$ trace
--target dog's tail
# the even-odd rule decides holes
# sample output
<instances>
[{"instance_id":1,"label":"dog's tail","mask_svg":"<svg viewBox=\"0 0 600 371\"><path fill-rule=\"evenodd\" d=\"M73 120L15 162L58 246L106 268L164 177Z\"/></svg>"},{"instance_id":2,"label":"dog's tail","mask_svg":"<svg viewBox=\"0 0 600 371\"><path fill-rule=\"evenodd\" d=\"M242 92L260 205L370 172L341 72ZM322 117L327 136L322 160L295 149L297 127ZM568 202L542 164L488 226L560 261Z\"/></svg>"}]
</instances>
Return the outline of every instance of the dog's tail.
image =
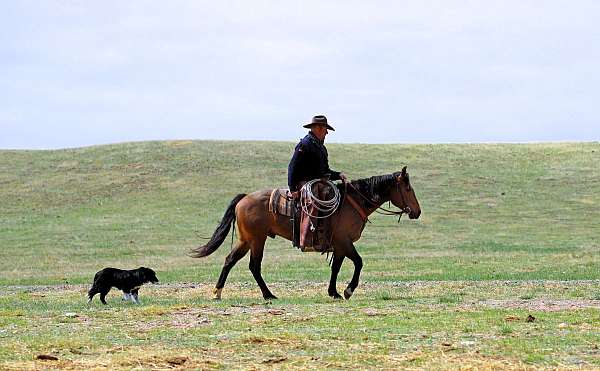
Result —
<instances>
[{"instance_id":1,"label":"dog's tail","mask_svg":"<svg viewBox=\"0 0 600 371\"><path fill-rule=\"evenodd\" d=\"M93 298L98 292L95 286L92 286L88 292L87 296L88 298L88 303L90 303L91 302Z\"/></svg>"},{"instance_id":2,"label":"dog's tail","mask_svg":"<svg viewBox=\"0 0 600 371\"><path fill-rule=\"evenodd\" d=\"M230 203L220 223L217 227L211 238L207 244L192 249L190 256L196 258L204 257L213 253L223 242L229 233L231 226L235 221L236 217L235 212L235 208L239 201L244 198L247 194L237 194Z\"/></svg>"}]
</instances>

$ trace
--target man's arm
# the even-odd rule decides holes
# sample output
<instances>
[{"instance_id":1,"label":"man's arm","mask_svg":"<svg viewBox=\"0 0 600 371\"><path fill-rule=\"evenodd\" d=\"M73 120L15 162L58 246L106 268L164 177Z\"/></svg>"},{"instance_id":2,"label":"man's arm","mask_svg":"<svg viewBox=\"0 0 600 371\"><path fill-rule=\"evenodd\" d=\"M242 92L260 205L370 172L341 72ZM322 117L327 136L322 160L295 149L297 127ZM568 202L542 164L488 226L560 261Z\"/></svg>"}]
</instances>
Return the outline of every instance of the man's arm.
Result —
<instances>
[{"instance_id":1,"label":"man's arm","mask_svg":"<svg viewBox=\"0 0 600 371\"><path fill-rule=\"evenodd\" d=\"M300 175L304 154L305 150L300 142L295 148L294 153L290 162L288 166L288 185L291 192L297 192L298 179Z\"/></svg>"},{"instance_id":2,"label":"man's arm","mask_svg":"<svg viewBox=\"0 0 600 371\"><path fill-rule=\"evenodd\" d=\"M344 182L348 182L348 179L345 173L336 171L330 170L330 177L329 179L333 181L337 180L341 180Z\"/></svg>"}]
</instances>

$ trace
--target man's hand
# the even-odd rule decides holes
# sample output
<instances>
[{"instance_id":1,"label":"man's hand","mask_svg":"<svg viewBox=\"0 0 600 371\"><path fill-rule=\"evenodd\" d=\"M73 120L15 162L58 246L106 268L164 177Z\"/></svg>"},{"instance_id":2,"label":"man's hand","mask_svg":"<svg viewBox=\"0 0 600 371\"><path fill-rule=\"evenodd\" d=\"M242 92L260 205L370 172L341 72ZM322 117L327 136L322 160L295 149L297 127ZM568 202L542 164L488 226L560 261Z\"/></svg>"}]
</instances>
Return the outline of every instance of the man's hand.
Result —
<instances>
[{"instance_id":1,"label":"man's hand","mask_svg":"<svg viewBox=\"0 0 600 371\"><path fill-rule=\"evenodd\" d=\"M296 200L297 199L299 198L300 194L300 192L298 191L294 191L296 192L291 192L291 195L292 199Z\"/></svg>"},{"instance_id":2,"label":"man's hand","mask_svg":"<svg viewBox=\"0 0 600 371\"><path fill-rule=\"evenodd\" d=\"M342 172L339 175L340 179L345 183L349 182L349 180L347 176Z\"/></svg>"}]
</instances>

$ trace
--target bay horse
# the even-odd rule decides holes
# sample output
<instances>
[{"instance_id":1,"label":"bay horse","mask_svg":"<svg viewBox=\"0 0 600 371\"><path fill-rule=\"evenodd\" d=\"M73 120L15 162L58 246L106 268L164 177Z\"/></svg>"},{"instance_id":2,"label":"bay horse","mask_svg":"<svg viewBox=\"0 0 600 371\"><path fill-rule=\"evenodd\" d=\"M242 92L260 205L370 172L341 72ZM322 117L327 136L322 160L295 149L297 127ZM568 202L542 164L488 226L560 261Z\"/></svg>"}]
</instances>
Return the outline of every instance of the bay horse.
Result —
<instances>
[{"instance_id":1,"label":"bay horse","mask_svg":"<svg viewBox=\"0 0 600 371\"><path fill-rule=\"evenodd\" d=\"M354 273L352 278L344 292L344 298L349 299L358 285L360 273L363 265L362 259L356 249L354 244L360 237L370 214L381 209L383 214L400 216L406 212L411 220L419 218L421 211L419 203L412 187L405 167L399 172L357 180L336 186L343 192L342 202L332 217L333 236L331 245L333 250L331 266L331 275L328 291L328 295L338 300L342 298L336 288L337 277L343 261L347 256L354 264ZM230 203L220 223L207 244L192 249L190 256L197 258L208 256L222 244L237 219L238 241L226 258L219 278L213 291L215 299L219 301L228 275L233 266L250 251L249 268L259 287L265 300L276 299L267 286L261 275L261 265L266 238L280 236L291 241L293 232L289 217L268 211L268 205L272 189L267 189L248 194L237 194ZM382 204L389 201L401 211L394 211L381 208Z\"/></svg>"}]
</instances>

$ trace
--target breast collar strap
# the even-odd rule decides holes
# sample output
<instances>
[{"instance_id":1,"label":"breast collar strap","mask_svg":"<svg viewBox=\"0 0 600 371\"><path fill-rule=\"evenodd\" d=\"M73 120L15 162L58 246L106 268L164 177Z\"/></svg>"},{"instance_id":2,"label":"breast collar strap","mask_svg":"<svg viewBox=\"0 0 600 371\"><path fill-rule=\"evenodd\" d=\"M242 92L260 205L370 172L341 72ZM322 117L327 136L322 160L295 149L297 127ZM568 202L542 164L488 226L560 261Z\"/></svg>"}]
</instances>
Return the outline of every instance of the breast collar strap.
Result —
<instances>
[{"instance_id":1,"label":"breast collar strap","mask_svg":"<svg viewBox=\"0 0 600 371\"><path fill-rule=\"evenodd\" d=\"M368 216L365 210L359 204L355 199L346 192L345 197L353 208L357 211L363 221L363 223L370 222L368 218Z\"/></svg>"}]
</instances>

